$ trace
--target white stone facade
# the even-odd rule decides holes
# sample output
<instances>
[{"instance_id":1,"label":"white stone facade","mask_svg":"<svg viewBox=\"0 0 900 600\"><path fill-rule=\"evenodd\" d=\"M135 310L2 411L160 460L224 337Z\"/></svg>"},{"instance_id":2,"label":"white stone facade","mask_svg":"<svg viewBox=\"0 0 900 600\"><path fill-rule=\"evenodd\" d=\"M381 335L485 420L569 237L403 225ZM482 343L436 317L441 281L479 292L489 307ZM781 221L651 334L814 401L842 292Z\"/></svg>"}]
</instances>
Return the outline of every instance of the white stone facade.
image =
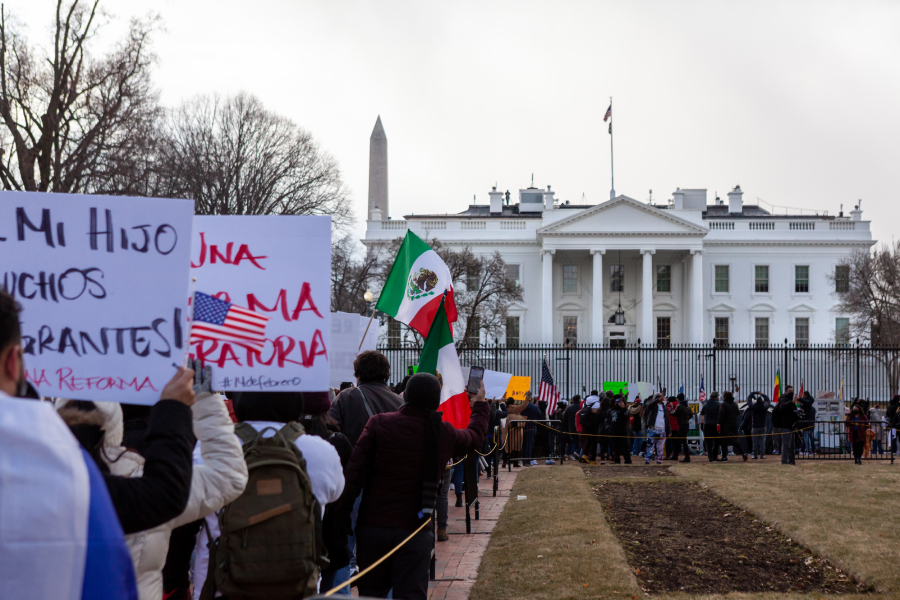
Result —
<instances>
[{"instance_id":1,"label":"white stone facade","mask_svg":"<svg viewBox=\"0 0 900 600\"><path fill-rule=\"evenodd\" d=\"M532 188L519 191L519 203L506 205L501 191L490 192L490 205L473 205L460 214L407 215L403 220L383 220L380 211L370 214L364 243L372 250L410 230L425 239L439 239L449 246L486 254L499 250L508 265L516 265L525 300L510 309L510 316L519 318L519 343L629 344L634 343L711 343L715 337L732 344L773 343L832 343L842 338L843 316L835 313L836 285L830 280L840 259L854 249L866 249L873 244L869 225L858 208L847 216L772 214L756 206L743 205L741 188L731 191L728 201L707 205L706 190L677 190L668 204L654 206L622 195L596 206L558 204L549 188L545 191ZM623 270L621 293L615 288L615 267ZM625 315L625 325L615 325L615 314L620 304Z\"/></svg>"}]
</instances>

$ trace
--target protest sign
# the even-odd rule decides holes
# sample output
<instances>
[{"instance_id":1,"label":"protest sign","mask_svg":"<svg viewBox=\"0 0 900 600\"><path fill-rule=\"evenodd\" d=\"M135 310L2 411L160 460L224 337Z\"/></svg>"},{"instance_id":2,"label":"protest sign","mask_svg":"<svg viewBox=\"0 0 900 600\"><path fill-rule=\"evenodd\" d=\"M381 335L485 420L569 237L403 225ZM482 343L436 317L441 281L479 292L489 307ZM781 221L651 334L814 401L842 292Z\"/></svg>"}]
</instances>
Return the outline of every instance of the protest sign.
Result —
<instances>
[{"instance_id":1,"label":"protest sign","mask_svg":"<svg viewBox=\"0 0 900 600\"><path fill-rule=\"evenodd\" d=\"M213 389L225 391L251 390L266 391L323 391L329 387L329 366L331 325L329 313L330 297L331 219L325 216L198 216L194 220L191 266L197 290L267 317L264 347L260 352L226 341L200 340L190 345L191 354L213 366Z\"/></svg>"},{"instance_id":2,"label":"protest sign","mask_svg":"<svg viewBox=\"0 0 900 600\"><path fill-rule=\"evenodd\" d=\"M602 387L602 392L611 391L615 394L622 394L625 398L629 398L629 386L628 382L603 382Z\"/></svg>"},{"instance_id":3,"label":"protest sign","mask_svg":"<svg viewBox=\"0 0 900 600\"><path fill-rule=\"evenodd\" d=\"M21 316L26 376L42 395L78 399L153 404L183 359L186 345L185 331L189 282L190 238L193 203L187 200L130 198L49 193L0 192L0 284L15 296L24 309Z\"/></svg>"},{"instance_id":4,"label":"protest sign","mask_svg":"<svg viewBox=\"0 0 900 600\"><path fill-rule=\"evenodd\" d=\"M525 393L530 390L531 380L531 376L511 376L505 395L506 397L521 401L525 401Z\"/></svg>"},{"instance_id":5,"label":"protest sign","mask_svg":"<svg viewBox=\"0 0 900 600\"><path fill-rule=\"evenodd\" d=\"M341 312L331 313L331 332L329 364L329 378L331 386L337 388L344 382L355 382L354 368L353 364L356 357L361 335L359 315Z\"/></svg>"}]
</instances>

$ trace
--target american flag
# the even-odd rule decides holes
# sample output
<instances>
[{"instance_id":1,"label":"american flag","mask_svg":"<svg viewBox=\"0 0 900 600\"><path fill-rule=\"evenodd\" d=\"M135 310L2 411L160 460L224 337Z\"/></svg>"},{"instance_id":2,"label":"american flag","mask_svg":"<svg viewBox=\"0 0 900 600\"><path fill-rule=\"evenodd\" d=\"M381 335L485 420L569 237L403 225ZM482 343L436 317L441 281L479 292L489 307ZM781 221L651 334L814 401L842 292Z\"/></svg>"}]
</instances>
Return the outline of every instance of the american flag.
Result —
<instances>
[{"instance_id":1,"label":"american flag","mask_svg":"<svg viewBox=\"0 0 900 600\"><path fill-rule=\"evenodd\" d=\"M704 384L703 376L701 374L700 388L698 396L698 400L701 405L706 401L706 394Z\"/></svg>"},{"instance_id":2,"label":"american flag","mask_svg":"<svg viewBox=\"0 0 900 600\"><path fill-rule=\"evenodd\" d=\"M555 412L560 396L558 389L551 374L545 359L542 359L542 373L539 391L539 400L543 400L547 402L547 414L550 415Z\"/></svg>"},{"instance_id":3,"label":"american flag","mask_svg":"<svg viewBox=\"0 0 900 600\"><path fill-rule=\"evenodd\" d=\"M603 121L605 122L609 119L611 118L611 104L605 114Z\"/></svg>"},{"instance_id":4,"label":"american flag","mask_svg":"<svg viewBox=\"0 0 900 600\"><path fill-rule=\"evenodd\" d=\"M235 344L258 352L264 348L266 324L269 318L209 295L197 292L194 297L193 320L189 343L193 344L205 340L213 340Z\"/></svg>"}]
</instances>

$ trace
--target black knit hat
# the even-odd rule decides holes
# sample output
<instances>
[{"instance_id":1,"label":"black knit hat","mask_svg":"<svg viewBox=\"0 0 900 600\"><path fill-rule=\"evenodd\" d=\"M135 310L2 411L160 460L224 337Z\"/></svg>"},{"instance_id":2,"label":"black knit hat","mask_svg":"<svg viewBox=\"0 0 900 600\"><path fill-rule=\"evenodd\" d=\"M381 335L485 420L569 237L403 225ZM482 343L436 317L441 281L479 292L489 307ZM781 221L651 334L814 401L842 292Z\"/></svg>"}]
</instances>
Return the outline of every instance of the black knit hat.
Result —
<instances>
[{"instance_id":1,"label":"black knit hat","mask_svg":"<svg viewBox=\"0 0 900 600\"><path fill-rule=\"evenodd\" d=\"M433 375L429 373L417 373L410 378L406 385L404 393L404 399L407 404L414 407L429 411L436 410L440 404L441 386L437 378Z\"/></svg>"}]
</instances>

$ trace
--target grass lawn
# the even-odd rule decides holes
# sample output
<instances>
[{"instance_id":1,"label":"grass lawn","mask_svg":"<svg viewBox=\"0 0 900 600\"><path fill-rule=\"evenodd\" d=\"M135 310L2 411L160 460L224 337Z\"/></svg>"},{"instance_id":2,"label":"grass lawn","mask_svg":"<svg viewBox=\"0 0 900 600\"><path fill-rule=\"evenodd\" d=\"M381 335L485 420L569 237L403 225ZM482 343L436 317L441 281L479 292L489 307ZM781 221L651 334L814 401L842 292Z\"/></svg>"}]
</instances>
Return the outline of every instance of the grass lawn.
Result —
<instances>
[{"instance_id":1,"label":"grass lawn","mask_svg":"<svg viewBox=\"0 0 900 600\"><path fill-rule=\"evenodd\" d=\"M702 463L680 464L672 469L681 478L692 479L736 505L772 523L781 532L875 586L878 591L890 592L891 597L900 597L900 465L868 463L859 467L849 462L799 461L797 467L782 466L775 457L768 457L765 464L716 464Z\"/></svg>"},{"instance_id":2,"label":"grass lawn","mask_svg":"<svg viewBox=\"0 0 900 600\"><path fill-rule=\"evenodd\" d=\"M785 534L877 587L879 594L839 598L900 598L900 465L805 463L793 469L776 464L755 463L722 465L697 462L672 468L678 478L630 479L635 485L694 480L729 501L772 523ZM523 469L518 475L510 500L500 518L479 568L478 578L470 596L473 600L513 599L621 598L644 597L623 551L607 523L601 507L589 488L596 480L587 480L579 466ZM730 594L726 596L693 595L672 593L653 597L686 600L721 598L764 600L779 598L822 598L822 594ZM527 495L527 501L514 500L517 495Z\"/></svg>"}]
</instances>

